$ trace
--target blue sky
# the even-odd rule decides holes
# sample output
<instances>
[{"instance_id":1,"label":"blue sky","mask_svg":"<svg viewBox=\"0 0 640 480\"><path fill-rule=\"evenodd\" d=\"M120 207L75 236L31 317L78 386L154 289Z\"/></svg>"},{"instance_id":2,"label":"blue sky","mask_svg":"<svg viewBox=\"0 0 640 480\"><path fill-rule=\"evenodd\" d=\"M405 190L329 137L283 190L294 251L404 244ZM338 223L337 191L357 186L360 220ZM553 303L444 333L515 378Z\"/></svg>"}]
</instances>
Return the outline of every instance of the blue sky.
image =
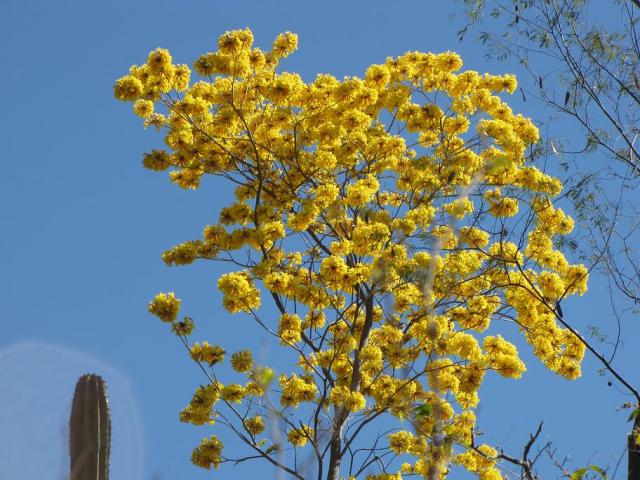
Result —
<instances>
[{"instance_id":1,"label":"blue sky","mask_svg":"<svg viewBox=\"0 0 640 480\"><path fill-rule=\"evenodd\" d=\"M449 16L460 8L458 3L419 1L392 2L370 1L339 2L247 1L240 2L144 0L112 2L1 0L0 61L4 65L0 83L4 95L0 123L4 145L0 181L0 244L3 254L0 281L4 328L0 341L0 478L63 479L66 466L64 429L76 377L91 370L107 378L113 412L112 477L118 479L236 478L260 473L269 478L262 463L224 468L213 475L190 465L191 449L213 430L178 423L178 413L204 378L166 327L146 312L147 301L160 291L174 290L183 300L185 312L200 322L195 339L208 339L232 351L251 345L266 363L283 362L277 346L267 346L248 318L228 315L222 308L214 283L224 270L219 265L197 264L184 268L166 268L159 258L162 252L178 242L199 237L203 225L214 222L230 187L210 180L198 192L183 191L141 166L142 153L160 145L160 137L144 130L128 106L112 97L112 82L158 46L170 49L176 63L192 63L199 54L214 49L217 36L229 29L251 27L258 45L267 48L278 33L289 30L299 34L299 50L284 64L287 70L300 72L307 81L320 72L361 76L368 65L411 50L432 51L457 50L468 68L498 73L519 71L514 64L487 64L476 42L457 43L455 34L459 27ZM597 374L598 365L588 357L583 378L570 383L545 370L524 347L529 372L517 383L491 376L481 392L480 425L488 442L517 452L541 420L546 421L543 436L556 442L559 454L571 454L576 468L590 462L605 465L615 464L624 449L627 412L615 412L627 398ZM583 298L566 303L565 312L579 328L611 322L602 284L595 281ZM640 382L634 348L640 340L640 328L626 324L624 332L628 341L617 359L621 371L636 385ZM540 120L542 113L514 95L513 108Z\"/></svg>"}]
</instances>

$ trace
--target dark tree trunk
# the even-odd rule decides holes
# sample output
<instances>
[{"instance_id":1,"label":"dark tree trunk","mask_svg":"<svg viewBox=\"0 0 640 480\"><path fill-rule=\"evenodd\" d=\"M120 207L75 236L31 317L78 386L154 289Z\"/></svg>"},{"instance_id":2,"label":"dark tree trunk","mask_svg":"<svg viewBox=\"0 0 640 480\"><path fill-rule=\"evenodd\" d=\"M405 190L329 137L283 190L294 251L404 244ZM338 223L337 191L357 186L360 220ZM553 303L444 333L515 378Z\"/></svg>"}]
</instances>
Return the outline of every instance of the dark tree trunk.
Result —
<instances>
[{"instance_id":1,"label":"dark tree trunk","mask_svg":"<svg viewBox=\"0 0 640 480\"><path fill-rule=\"evenodd\" d=\"M633 429L628 436L628 480L640 480L640 446L636 442L636 438L640 432L640 415L635 420Z\"/></svg>"},{"instance_id":2,"label":"dark tree trunk","mask_svg":"<svg viewBox=\"0 0 640 480\"><path fill-rule=\"evenodd\" d=\"M635 444L635 435L629 435L628 440L628 480L640 480L640 448Z\"/></svg>"},{"instance_id":3,"label":"dark tree trunk","mask_svg":"<svg viewBox=\"0 0 640 480\"><path fill-rule=\"evenodd\" d=\"M343 407L335 410L335 418L334 429L332 435L330 447L330 455L329 466L327 476L327 480L338 480L341 461L342 459L342 442L341 440L343 427L349 412Z\"/></svg>"},{"instance_id":4,"label":"dark tree trunk","mask_svg":"<svg viewBox=\"0 0 640 480\"><path fill-rule=\"evenodd\" d=\"M349 415L349 411L345 407L335 408L335 416L330 448L330 452L329 467L327 476L327 480L338 480L341 461L342 459L342 437L344 425ZM351 391L359 391L360 375L360 352L367 343L368 338L373 322L373 293L365 294L362 288L358 293L365 306L365 320L358 347L355 352L351 384Z\"/></svg>"}]
</instances>

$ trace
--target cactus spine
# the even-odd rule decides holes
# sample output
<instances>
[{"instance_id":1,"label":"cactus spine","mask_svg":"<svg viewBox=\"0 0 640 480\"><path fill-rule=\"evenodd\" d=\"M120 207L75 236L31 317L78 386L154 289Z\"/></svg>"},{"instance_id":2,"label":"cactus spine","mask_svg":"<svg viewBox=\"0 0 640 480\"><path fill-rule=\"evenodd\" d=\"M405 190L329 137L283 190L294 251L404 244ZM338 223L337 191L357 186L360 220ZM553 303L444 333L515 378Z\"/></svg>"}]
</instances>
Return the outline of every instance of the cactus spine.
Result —
<instances>
[{"instance_id":1,"label":"cactus spine","mask_svg":"<svg viewBox=\"0 0 640 480\"><path fill-rule=\"evenodd\" d=\"M106 384L100 376L93 374L85 374L79 378L75 388L70 419L70 434L71 480L108 480L111 431L110 417L106 392Z\"/></svg>"}]
</instances>

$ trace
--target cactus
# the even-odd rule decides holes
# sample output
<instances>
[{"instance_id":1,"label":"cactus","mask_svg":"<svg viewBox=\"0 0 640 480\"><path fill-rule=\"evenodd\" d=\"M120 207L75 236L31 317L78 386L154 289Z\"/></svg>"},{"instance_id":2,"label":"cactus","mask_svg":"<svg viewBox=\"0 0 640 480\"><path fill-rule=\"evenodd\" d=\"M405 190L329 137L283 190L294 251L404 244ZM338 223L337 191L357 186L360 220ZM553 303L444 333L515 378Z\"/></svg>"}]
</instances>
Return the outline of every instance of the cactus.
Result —
<instances>
[{"instance_id":1,"label":"cactus","mask_svg":"<svg viewBox=\"0 0 640 480\"><path fill-rule=\"evenodd\" d=\"M85 374L79 378L75 388L70 419L70 434L71 480L108 480L111 431L110 415L106 393L106 384L100 376L93 374Z\"/></svg>"}]
</instances>

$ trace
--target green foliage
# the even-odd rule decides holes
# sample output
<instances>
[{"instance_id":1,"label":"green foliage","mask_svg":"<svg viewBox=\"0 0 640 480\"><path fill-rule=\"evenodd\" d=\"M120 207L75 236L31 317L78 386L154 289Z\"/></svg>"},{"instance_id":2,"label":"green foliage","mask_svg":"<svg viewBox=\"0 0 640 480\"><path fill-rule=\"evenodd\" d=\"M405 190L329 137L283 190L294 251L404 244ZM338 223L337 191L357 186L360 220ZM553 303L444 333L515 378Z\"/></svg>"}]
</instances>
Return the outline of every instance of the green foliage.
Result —
<instances>
[{"instance_id":1,"label":"green foliage","mask_svg":"<svg viewBox=\"0 0 640 480\"><path fill-rule=\"evenodd\" d=\"M578 469L571 474L570 480L580 480L584 478L586 474L590 471L595 472L598 476L604 480L608 479L606 472L601 468L597 466L593 465L589 465L589 466Z\"/></svg>"},{"instance_id":2,"label":"green foliage","mask_svg":"<svg viewBox=\"0 0 640 480\"><path fill-rule=\"evenodd\" d=\"M433 413L433 406L430 404L426 403L417 407L415 413L416 417L420 418L421 417L429 417L434 414Z\"/></svg>"}]
</instances>

